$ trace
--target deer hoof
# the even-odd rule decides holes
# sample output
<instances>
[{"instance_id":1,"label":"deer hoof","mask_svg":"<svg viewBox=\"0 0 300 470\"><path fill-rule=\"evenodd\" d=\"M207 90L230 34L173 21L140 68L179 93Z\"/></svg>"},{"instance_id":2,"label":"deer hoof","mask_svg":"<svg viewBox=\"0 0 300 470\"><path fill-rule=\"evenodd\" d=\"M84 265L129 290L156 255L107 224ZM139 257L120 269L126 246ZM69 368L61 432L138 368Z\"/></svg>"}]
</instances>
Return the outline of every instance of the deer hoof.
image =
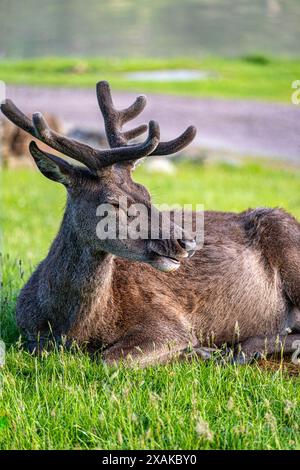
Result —
<instances>
[{"instance_id":1,"label":"deer hoof","mask_svg":"<svg viewBox=\"0 0 300 470\"><path fill-rule=\"evenodd\" d=\"M223 360L225 364L240 365L244 365L252 363L257 361L261 359L262 355L259 351L251 353L252 354L247 354L240 350L236 351L236 350L230 348L226 348L226 349L222 355L222 360Z\"/></svg>"}]
</instances>

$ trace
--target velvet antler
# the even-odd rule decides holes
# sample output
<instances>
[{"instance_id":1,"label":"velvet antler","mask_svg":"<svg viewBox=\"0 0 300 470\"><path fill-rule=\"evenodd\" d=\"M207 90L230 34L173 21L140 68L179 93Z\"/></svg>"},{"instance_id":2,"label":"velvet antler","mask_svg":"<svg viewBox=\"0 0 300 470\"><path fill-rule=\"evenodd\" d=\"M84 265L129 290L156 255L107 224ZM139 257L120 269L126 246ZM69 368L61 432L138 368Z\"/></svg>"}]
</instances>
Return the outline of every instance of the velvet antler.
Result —
<instances>
[{"instance_id":1,"label":"velvet antler","mask_svg":"<svg viewBox=\"0 0 300 470\"><path fill-rule=\"evenodd\" d=\"M51 129L41 113L34 113L31 120L17 108L11 100L7 100L1 104L1 110L6 117L19 127L50 147L86 165L91 171L96 173L100 169L117 163L135 160L150 155L166 155L177 152L189 144L195 136L196 130L192 125L180 136L172 141L159 143L160 134L158 122L150 121L148 126L144 124L130 130L123 132L122 127L125 123L133 119L142 112L146 104L146 96L139 96L131 106L122 110L114 109L109 85L106 81L102 81L97 84L97 98L103 115L108 142L111 148L102 150L95 149L85 144L64 136ZM145 132L148 127L148 136L144 142L131 145L127 142Z\"/></svg>"}]
</instances>

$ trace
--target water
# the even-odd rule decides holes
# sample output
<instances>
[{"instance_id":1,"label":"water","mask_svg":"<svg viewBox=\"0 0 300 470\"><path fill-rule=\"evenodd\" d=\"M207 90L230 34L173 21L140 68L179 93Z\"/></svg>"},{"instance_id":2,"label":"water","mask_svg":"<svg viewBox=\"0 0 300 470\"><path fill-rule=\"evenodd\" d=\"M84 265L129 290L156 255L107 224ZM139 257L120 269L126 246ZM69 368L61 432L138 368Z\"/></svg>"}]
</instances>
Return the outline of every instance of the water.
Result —
<instances>
[{"instance_id":1,"label":"water","mask_svg":"<svg viewBox=\"0 0 300 470\"><path fill-rule=\"evenodd\" d=\"M197 56L205 54L236 56L260 52L268 54L296 56L300 56L300 0L100 0L25 0L0 0L0 57L34 57L47 55L94 56L115 56L119 57L140 56L152 57L159 56Z\"/></svg>"},{"instance_id":2,"label":"water","mask_svg":"<svg viewBox=\"0 0 300 470\"><path fill-rule=\"evenodd\" d=\"M182 81L205 80L211 76L210 72L194 70L188 70L182 69L180 70L170 70L152 71L134 72L125 74L125 78L134 81L141 81L164 82L168 82L172 81L175 82Z\"/></svg>"}]
</instances>

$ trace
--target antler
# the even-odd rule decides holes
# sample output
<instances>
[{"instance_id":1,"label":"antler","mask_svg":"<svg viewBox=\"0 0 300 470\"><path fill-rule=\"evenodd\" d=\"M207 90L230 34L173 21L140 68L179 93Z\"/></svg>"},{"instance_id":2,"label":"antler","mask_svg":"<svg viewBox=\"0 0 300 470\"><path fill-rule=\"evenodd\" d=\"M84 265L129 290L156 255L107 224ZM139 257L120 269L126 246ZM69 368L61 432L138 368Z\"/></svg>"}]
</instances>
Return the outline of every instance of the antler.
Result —
<instances>
[{"instance_id":1,"label":"antler","mask_svg":"<svg viewBox=\"0 0 300 470\"><path fill-rule=\"evenodd\" d=\"M126 132L122 132L122 126L127 122L133 119L141 113L145 107L146 103L146 97L143 95L138 96L133 104L127 108L122 110L118 110L114 107L108 82L104 81L100 81L96 86L98 103L102 113L104 120L107 139L112 149L120 146L127 145L128 141L129 140L145 132L148 127L144 124ZM168 142L162 142L152 151L147 155L167 155L175 153L187 146L194 138L196 134L196 129L194 126L190 126L177 138Z\"/></svg>"},{"instance_id":2,"label":"antler","mask_svg":"<svg viewBox=\"0 0 300 470\"><path fill-rule=\"evenodd\" d=\"M109 85L107 81L100 81L96 86L96 90L99 107L103 115L107 139L111 148L119 147L127 144L129 140L140 135L147 130L147 125L141 125L127 132L122 132L122 126L128 121L133 119L141 113L145 107L146 103L146 98L144 95L138 96L133 104L127 108L122 110L118 110L114 108Z\"/></svg>"},{"instance_id":3,"label":"antler","mask_svg":"<svg viewBox=\"0 0 300 470\"><path fill-rule=\"evenodd\" d=\"M103 150L97 150L87 145L72 139L70 139L50 129L45 119L41 113L33 113L32 121L17 108L11 100L7 100L0 105L2 111L6 117L19 127L52 148L82 163L95 172L99 169L113 164L117 162L132 160L146 156L154 150L158 144L159 140L159 128L157 123L150 121L148 135L147 139L142 143L129 146Z\"/></svg>"},{"instance_id":4,"label":"antler","mask_svg":"<svg viewBox=\"0 0 300 470\"><path fill-rule=\"evenodd\" d=\"M192 125L180 136L172 141L159 143L160 132L158 123L154 121L149 121L148 136L144 142L136 144L128 145L128 141L147 131L147 125L144 124L122 133L122 126L127 122L135 118L145 108L146 98L140 95L133 104L124 110L116 110L113 105L110 89L107 82L103 81L97 84L97 97L104 119L107 138L111 148L104 150L95 149L85 144L66 137L50 129L45 119L41 113L34 113L31 120L17 108L11 100L4 101L1 105L1 109L6 117L19 127L50 147L84 164L93 172L115 163L135 160L150 155L166 155L179 151L192 141L197 131Z\"/></svg>"}]
</instances>

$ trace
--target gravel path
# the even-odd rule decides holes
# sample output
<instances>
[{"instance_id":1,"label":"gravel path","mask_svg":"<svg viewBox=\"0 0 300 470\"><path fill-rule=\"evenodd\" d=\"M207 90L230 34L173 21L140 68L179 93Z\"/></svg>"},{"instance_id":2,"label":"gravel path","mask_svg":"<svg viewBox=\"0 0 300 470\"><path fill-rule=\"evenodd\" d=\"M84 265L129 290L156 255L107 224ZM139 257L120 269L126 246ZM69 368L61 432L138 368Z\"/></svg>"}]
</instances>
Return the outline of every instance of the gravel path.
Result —
<instances>
[{"instance_id":1,"label":"gravel path","mask_svg":"<svg viewBox=\"0 0 300 470\"><path fill-rule=\"evenodd\" d=\"M159 120L161 128L161 136L163 140L173 138L183 131L190 124L196 125L198 133L193 145L211 150L219 150L248 155L280 158L295 163L300 163L300 105L291 105L215 99L178 97L162 95L149 94L147 107L142 114L143 118L137 118L136 123L144 122L153 119ZM26 112L41 111L55 113L68 123L95 130L104 128L97 104L94 90L79 89L26 87L8 86L7 96L15 100L16 104ZM126 92L114 92L114 100L117 106L124 107L131 103L136 95Z\"/></svg>"}]
</instances>

